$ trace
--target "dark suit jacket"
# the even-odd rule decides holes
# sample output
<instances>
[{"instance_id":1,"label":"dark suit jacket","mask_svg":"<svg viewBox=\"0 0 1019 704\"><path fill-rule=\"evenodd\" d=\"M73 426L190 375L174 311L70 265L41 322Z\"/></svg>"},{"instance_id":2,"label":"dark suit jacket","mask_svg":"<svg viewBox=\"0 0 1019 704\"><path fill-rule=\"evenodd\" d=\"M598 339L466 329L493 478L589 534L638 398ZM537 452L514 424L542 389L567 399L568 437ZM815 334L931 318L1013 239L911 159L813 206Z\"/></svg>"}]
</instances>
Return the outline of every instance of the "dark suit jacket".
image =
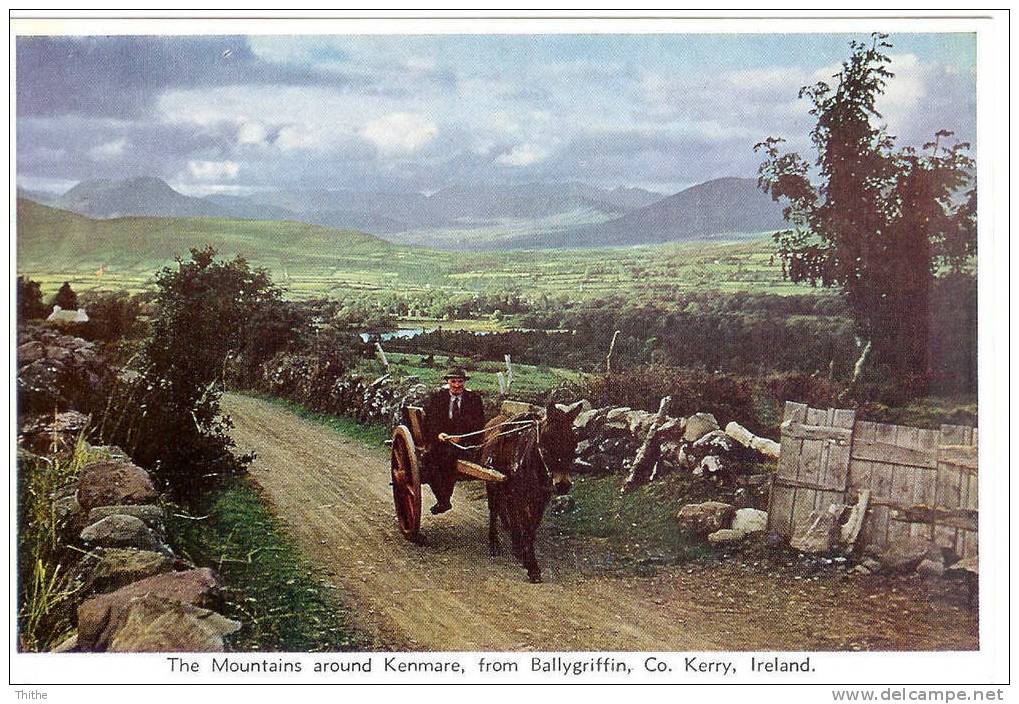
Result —
<instances>
[{"instance_id":1,"label":"dark suit jacket","mask_svg":"<svg viewBox=\"0 0 1019 704\"><path fill-rule=\"evenodd\" d=\"M439 388L428 397L425 406L425 434L430 444L434 447L439 433L455 435L481 430L485 423L482 399L480 393L468 390L464 390L461 401L461 411L458 418L449 419L450 394L447 388ZM461 444L477 444L480 440L480 436L468 438Z\"/></svg>"}]
</instances>

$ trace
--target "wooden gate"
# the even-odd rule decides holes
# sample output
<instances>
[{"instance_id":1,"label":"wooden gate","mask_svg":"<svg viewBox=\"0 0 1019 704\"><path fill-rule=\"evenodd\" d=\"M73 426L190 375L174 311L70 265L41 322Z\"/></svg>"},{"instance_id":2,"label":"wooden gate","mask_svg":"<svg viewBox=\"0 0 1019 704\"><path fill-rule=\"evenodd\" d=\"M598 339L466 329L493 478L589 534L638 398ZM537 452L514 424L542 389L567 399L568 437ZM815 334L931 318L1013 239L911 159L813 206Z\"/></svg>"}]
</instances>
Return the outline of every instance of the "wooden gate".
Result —
<instances>
[{"instance_id":1,"label":"wooden gate","mask_svg":"<svg viewBox=\"0 0 1019 704\"><path fill-rule=\"evenodd\" d=\"M833 409L821 410L794 403L787 403L782 427L781 454L770 497L769 528L787 536L815 510L826 510L830 504L855 505L862 490L870 490L870 500L857 544L883 549L918 537L952 549L961 557L976 556L978 527L977 454L977 430L971 427L946 425L937 430L855 421L853 411Z\"/></svg>"},{"instance_id":2,"label":"wooden gate","mask_svg":"<svg viewBox=\"0 0 1019 704\"><path fill-rule=\"evenodd\" d=\"M812 511L826 509L830 504L843 502L847 487L853 424L855 417L854 411L835 409L822 410L809 408L803 404L787 402L781 431L781 449L777 471L770 495L769 516L769 528L788 536L792 534L794 527L807 519Z\"/></svg>"}]
</instances>

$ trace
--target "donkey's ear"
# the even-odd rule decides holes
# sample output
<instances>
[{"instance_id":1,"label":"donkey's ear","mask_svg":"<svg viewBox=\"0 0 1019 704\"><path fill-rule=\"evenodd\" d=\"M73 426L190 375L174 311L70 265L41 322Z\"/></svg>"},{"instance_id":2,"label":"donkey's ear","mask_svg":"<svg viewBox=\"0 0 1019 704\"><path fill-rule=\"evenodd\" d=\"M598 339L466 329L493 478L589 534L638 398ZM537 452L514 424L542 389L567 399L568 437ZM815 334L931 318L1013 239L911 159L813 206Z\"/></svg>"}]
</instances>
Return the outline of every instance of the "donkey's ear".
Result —
<instances>
[{"instance_id":1,"label":"donkey's ear","mask_svg":"<svg viewBox=\"0 0 1019 704\"><path fill-rule=\"evenodd\" d=\"M567 412L567 416L571 424L583 410L583 408L579 403L573 409Z\"/></svg>"},{"instance_id":2,"label":"donkey's ear","mask_svg":"<svg viewBox=\"0 0 1019 704\"><path fill-rule=\"evenodd\" d=\"M559 412L557 407L554 401L550 401L546 403L545 411L546 417L550 417L556 413Z\"/></svg>"}]
</instances>

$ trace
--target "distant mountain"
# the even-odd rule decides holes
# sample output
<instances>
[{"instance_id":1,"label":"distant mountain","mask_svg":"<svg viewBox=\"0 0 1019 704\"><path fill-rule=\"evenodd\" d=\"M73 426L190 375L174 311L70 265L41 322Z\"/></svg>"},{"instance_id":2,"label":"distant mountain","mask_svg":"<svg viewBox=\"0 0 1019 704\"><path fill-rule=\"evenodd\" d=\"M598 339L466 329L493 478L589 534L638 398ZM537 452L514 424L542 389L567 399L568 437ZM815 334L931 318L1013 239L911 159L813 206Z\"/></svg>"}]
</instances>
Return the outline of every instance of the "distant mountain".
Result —
<instances>
[{"instance_id":1,"label":"distant mountain","mask_svg":"<svg viewBox=\"0 0 1019 704\"><path fill-rule=\"evenodd\" d=\"M52 202L53 206L96 218L112 218L128 216L180 217L185 216L221 216L225 214L217 205L202 199L184 195L174 190L163 180L153 177L141 177L123 180L102 179L83 181Z\"/></svg>"},{"instance_id":2,"label":"distant mountain","mask_svg":"<svg viewBox=\"0 0 1019 704\"><path fill-rule=\"evenodd\" d=\"M48 204L53 202L57 197L56 195L40 191L29 190L18 187L17 190L17 198L30 200L42 204Z\"/></svg>"},{"instance_id":3,"label":"distant mountain","mask_svg":"<svg viewBox=\"0 0 1019 704\"><path fill-rule=\"evenodd\" d=\"M586 208L616 214L653 202L663 196L639 189L616 189L611 191L580 183L530 183L511 185L454 185L441 190L428 197L428 203L436 214L453 221L474 220L494 220L504 218L543 218Z\"/></svg>"},{"instance_id":4,"label":"distant mountain","mask_svg":"<svg viewBox=\"0 0 1019 704\"><path fill-rule=\"evenodd\" d=\"M222 194L213 194L202 199L213 205L221 215L234 218L264 220L293 220L300 219L294 211L268 204L257 198Z\"/></svg>"},{"instance_id":5,"label":"distant mountain","mask_svg":"<svg viewBox=\"0 0 1019 704\"><path fill-rule=\"evenodd\" d=\"M631 245L718 238L728 235L748 234L781 228L784 224L780 205L760 190L753 179L726 177L702 183L612 220L570 230L530 235L501 242L498 248L560 248Z\"/></svg>"}]
</instances>

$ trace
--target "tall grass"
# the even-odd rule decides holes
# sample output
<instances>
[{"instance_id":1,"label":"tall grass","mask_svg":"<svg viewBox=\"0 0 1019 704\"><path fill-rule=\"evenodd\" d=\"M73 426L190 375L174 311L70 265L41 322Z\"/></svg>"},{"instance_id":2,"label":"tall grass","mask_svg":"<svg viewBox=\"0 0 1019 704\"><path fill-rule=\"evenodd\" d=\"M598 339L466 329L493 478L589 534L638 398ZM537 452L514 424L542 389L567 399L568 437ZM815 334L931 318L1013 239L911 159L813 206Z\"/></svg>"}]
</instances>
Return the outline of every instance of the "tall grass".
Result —
<instances>
[{"instance_id":1,"label":"tall grass","mask_svg":"<svg viewBox=\"0 0 1019 704\"><path fill-rule=\"evenodd\" d=\"M19 646L22 651L37 652L50 649L70 633L75 596L80 586L76 580L73 567L80 556L79 552L62 542L61 535L64 526L56 511L54 497L61 489L77 479L83 467L90 462L108 458L107 450L92 448L80 436L70 456L50 458L19 453L17 466L18 476L18 622Z\"/></svg>"}]
</instances>

